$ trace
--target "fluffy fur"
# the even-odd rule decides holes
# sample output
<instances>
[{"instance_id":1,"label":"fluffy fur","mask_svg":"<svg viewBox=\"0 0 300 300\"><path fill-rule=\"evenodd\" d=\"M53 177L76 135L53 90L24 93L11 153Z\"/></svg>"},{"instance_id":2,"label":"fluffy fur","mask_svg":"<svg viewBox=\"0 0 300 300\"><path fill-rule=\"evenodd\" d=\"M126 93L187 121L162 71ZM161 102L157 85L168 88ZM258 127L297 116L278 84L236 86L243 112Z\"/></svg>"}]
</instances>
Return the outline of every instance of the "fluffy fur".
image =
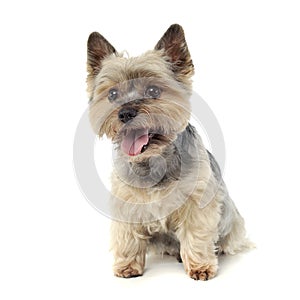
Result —
<instances>
[{"instance_id":1,"label":"fluffy fur","mask_svg":"<svg viewBox=\"0 0 300 300\"><path fill-rule=\"evenodd\" d=\"M174 256L182 263L188 275L195 280L205 280L215 277L218 267L218 253L233 254L249 246L249 243L245 236L244 221L229 196L218 165L212 154L207 151L195 129L189 124L190 114L189 98L192 91L192 77L194 68L182 28L175 24L170 27L153 49L138 57L124 58L100 33L91 33L88 42L88 76L87 80L90 103L90 119L93 129L100 137L106 134L116 146L115 169L112 176L112 213L111 246L115 257L114 272L117 277L132 277L142 275L144 270L146 252L151 249ZM149 141L142 148L131 150L128 140L134 144L138 138Z\"/></svg>"}]
</instances>

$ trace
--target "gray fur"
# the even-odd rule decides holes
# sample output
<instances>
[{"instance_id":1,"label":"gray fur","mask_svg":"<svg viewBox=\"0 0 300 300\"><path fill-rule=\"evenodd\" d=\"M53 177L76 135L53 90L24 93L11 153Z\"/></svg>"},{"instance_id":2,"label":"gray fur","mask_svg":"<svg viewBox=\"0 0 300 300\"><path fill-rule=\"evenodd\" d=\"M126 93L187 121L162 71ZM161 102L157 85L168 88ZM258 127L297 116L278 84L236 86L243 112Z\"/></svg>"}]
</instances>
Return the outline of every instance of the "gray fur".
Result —
<instances>
[{"instance_id":1,"label":"gray fur","mask_svg":"<svg viewBox=\"0 0 300 300\"><path fill-rule=\"evenodd\" d=\"M212 170L214 174L214 175L218 182L223 181L222 178L222 176L220 168L216 160L212 154L207 150L208 156L209 156L210 164Z\"/></svg>"},{"instance_id":2,"label":"gray fur","mask_svg":"<svg viewBox=\"0 0 300 300\"><path fill-rule=\"evenodd\" d=\"M150 249L152 248L155 252L161 254L165 254L173 256L175 256L178 261L178 262L182 262L180 255L180 243L176 236L172 233L168 233L154 233L149 241L149 245Z\"/></svg>"},{"instance_id":3,"label":"gray fur","mask_svg":"<svg viewBox=\"0 0 300 300\"><path fill-rule=\"evenodd\" d=\"M127 183L142 187L149 186L160 188L164 188L169 182L174 180L176 181L188 176L194 168L197 168L199 162L198 158L197 145L198 145L197 140L198 136L193 126L189 124L183 132L178 135L175 141L166 147L161 156L153 156L140 162L133 163L129 163L122 158L122 156L118 157L116 165L119 176L125 179Z\"/></svg>"},{"instance_id":4,"label":"gray fur","mask_svg":"<svg viewBox=\"0 0 300 300\"><path fill-rule=\"evenodd\" d=\"M219 189L222 190L223 195L223 202L221 208L221 218L219 224L219 239L218 244L221 240L228 235L228 234L232 229L232 223L231 221L238 212L235 206L228 193L226 185L222 177L221 171L219 166L216 160L212 154L207 150L208 155L209 157L211 169L212 169L214 176L218 183Z\"/></svg>"}]
</instances>

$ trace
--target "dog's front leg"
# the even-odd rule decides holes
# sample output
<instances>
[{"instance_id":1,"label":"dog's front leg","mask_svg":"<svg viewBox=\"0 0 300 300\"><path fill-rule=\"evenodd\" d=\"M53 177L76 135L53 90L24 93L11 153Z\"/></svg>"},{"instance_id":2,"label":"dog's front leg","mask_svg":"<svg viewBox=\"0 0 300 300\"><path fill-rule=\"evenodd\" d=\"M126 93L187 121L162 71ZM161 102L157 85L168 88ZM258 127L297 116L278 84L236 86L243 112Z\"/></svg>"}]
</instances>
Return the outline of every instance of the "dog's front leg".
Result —
<instances>
[{"instance_id":1,"label":"dog's front leg","mask_svg":"<svg viewBox=\"0 0 300 300\"><path fill-rule=\"evenodd\" d=\"M208 207L201 209L195 206L193 207L187 205L188 212L184 211L182 215L182 221L176 233L180 243L180 252L184 267L188 275L195 280L207 280L212 278L216 275L218 267L218 260L215 254L215 242L217 231L217 223L218 215L214 216L214 212Z\"/></svg>"},{"instance_id":2,"label":"dog's front leg","mask_svg":"<svg viewBox=\"0 0 300 300\"><path fill-rule=\"evenodd\" d=\"M182 235L180 239L181 247L180 253L184 266L185 270L190 277L196 280L207 280L212 278L216 275L218 267L218 260L215 254L214 249L214 245L211 239L203 239L204 233L200 231L196 232L185 232L184 237Z\"/></svg>"},{"instance_id":3,"label":"dog's front leg","mask_svg":"<svg viewBox=\"0 0 300 300\"><path fill-rule=\"evenodd\" d=\"M113 269L115 276L122 277L126 278L140 276L143 274L145 262L146 246L146 241L141 234L138 233L137 226L125 223L117 222L113 221L111 229L111 247L115 258Z\"/></svg>"}]
</instances>

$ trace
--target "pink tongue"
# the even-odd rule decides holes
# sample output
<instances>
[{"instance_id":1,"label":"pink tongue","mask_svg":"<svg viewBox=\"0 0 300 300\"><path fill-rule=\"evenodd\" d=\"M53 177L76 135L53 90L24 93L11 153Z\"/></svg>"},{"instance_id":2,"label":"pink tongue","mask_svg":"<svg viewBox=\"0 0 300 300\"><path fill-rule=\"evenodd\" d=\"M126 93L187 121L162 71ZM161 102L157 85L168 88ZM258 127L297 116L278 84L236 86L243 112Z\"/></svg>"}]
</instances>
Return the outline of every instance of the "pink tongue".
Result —
<instances>
[{"instance_id":1,"label":"pink tongue","mask_svg":"<svg viewBox=\"0 0 300 300\"><path fill-rule=\"evenodd\" d=\"M134 156L140 154L142 149L144 145L147 145L149 141L148 130L149 129L139 129L141 130L131 131L124 137L122 142L121 145L121 149L127 154L131 156Z\"/></svg>"}]
</instances>

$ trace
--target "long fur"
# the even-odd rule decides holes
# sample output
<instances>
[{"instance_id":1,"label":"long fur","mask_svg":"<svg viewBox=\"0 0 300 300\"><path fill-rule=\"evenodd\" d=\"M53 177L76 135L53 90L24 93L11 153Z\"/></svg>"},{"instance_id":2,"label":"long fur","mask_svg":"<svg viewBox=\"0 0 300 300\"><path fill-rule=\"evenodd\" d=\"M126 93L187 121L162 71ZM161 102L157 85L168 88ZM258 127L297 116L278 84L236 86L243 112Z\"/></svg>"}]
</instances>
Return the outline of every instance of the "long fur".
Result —
<instances>
[{"instance_id":1,"label":"long fur","mask_svg":"<svg viewBox=\"0 0 300 300\"><path fill-rule=\"evenodd\" d=\"M153 49L138 57L126 58L120 54L99 34L93 33L88 40L88 89L90 100L90 118L93 129L99 136L106 135L111 138L116 147L115 169L112 175L112 212L111 247L115 257L114 274L121 277L130 277L142 275L144 270L145 256L148 250L174 255L178 261L182 261L187 274L194 279L206 280L215 276L218 268L218 253L233 254L250 246L246 237L243 219L230 198L217 163L212 154L207 151L195 129L189 124L190 114L189 98L192 90L191 79L194 69L182 28L178 25L172 25ZM123 152L120 145L127 133L142 128L147 128L155 134L145 152L135 156L129 156ZM121 122L118 113L125 106L137 111L137 115L129 122ZM163 94L157 99L145 97L144 88L154 84L161 88ZM108 101L108 91L112 88L118 89L121 96L115 102Z\"/></svg>"}]
</instances>

